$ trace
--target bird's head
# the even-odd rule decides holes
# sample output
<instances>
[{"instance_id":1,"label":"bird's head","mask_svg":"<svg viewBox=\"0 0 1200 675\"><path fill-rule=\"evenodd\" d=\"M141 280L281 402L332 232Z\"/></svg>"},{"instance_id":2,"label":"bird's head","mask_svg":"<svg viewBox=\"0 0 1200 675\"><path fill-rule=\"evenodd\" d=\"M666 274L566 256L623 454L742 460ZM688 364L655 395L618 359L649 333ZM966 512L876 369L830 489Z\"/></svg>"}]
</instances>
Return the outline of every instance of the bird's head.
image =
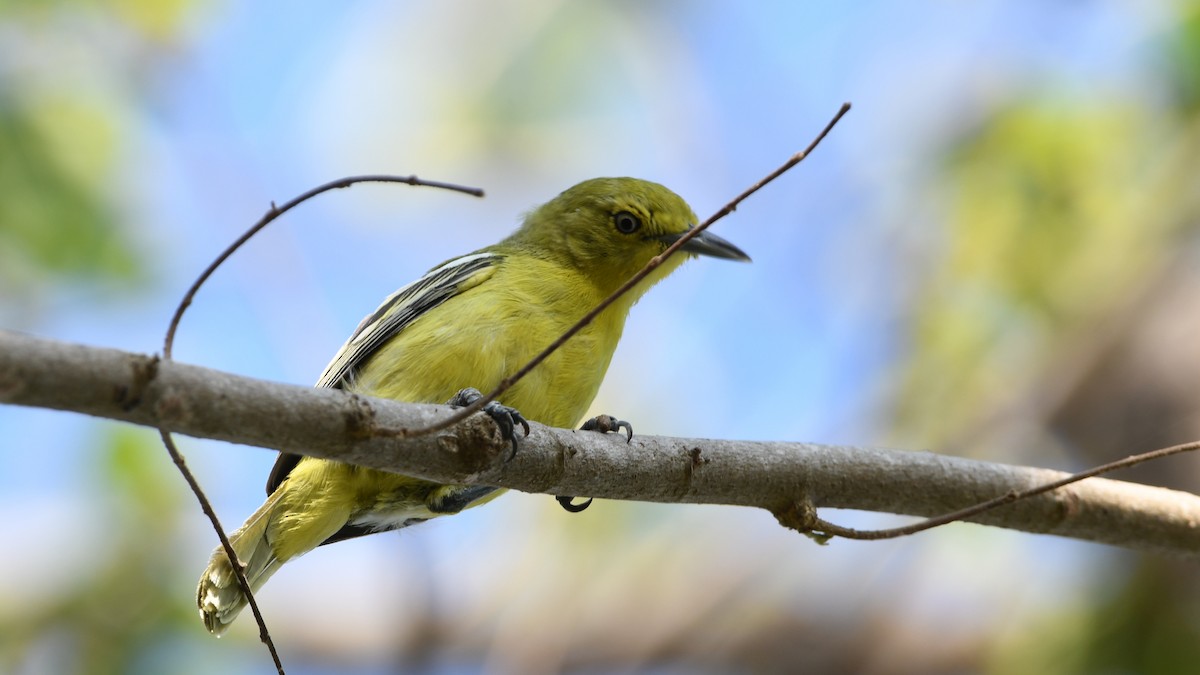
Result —
<instances>
[{"instance_id":1,"label":"bird's head","mask_svg":"<svg viewBox=\"0 0 1200 675\"><path fill-rule=\"evenodd\" d=\"M528 214L522 226L506 243L579 269L596 282L605 293L615 289L694 226L698 219L686 202L672 191L657 183L631 178L596 178L577 184ZM636 290L643 291L670 273L688 258L701 255L749 262L749 257L736 246L706 230L687 242L680 252L660 265Z\"/></svg>"}]
</instances>

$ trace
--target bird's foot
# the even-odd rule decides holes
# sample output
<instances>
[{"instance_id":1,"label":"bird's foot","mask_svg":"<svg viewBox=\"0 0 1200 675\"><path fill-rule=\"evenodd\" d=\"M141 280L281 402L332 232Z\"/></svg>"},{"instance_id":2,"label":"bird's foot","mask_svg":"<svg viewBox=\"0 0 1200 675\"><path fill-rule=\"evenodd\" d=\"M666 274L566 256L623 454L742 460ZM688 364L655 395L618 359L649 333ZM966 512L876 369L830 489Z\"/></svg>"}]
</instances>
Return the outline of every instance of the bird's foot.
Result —
<instances>
[{"instance_id":1,"label":"bird's foot","mask_svg":"<svg viewBox=\"0 0 1200 675\"><path fill-rule=\"evenodd\" d=\"M518 441L515 431L516 425L520 425L524 431L524 435L528 436L530 429L528 421L514 408L503 405L495 400L483 406L482 411L489 415L499 427L503 438L511 441L512 451L507 459L511 460L516 454L518 446ZM473 404L484 397L478 389L472 388L465 388L457 392L446 404L457 407L465 407Z\"/></svg>"},{"instance_id":2,"label":"bird's foot","mask_svg":"<svg viewBox=\"0 0 1200 675\"><path fill-rule=\"evenodd\" d=\"M610 415L602 414L587 420L580 429L590 431L596 431L602 433L608 433L621 429L625 429L627 433L627 443L631 442L633 434L632 426L629 422L618 419Z\"/></svg>"},{"instance_id":3,"label":"bird's foot","mask_svg":"<svg viewBox=\"0 0 1200 675\"><path fill-rule=\"evenodd\" d=\"M580 430L595 431L602 433L607 433L624 429L627 433L627 443L631 442L633 431L630 423L606 414L602 414L590 419L583 424ZM578 504L573 504L574 496L557 496L555 500L567 511L573 513L581 512L590 506L593 500L591 498Z\"/></svg>"}]
</instances>

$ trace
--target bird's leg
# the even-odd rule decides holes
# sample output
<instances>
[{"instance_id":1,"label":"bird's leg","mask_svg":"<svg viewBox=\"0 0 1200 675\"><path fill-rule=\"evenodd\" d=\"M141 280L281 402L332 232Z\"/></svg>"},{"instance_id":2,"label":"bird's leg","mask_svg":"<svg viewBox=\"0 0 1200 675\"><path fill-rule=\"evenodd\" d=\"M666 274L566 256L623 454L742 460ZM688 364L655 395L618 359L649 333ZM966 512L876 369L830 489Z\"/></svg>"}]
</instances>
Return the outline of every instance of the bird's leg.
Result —
<instances>
[{"instance_id":1,"label":"bird's leg","mask_svg":"<svg viewBox=\"0 0 1200 675\"><path fill-rule=\"evenodd\" d=\"M475 485L467 486L448 485L439 487L427 500L427 508L432 512L438 514L454 514L459 512L476 501L496 491L495 487Z\"/></svg>"},{"instance_id":2,"label":"bird's leg","mask_svg":"<svg viewBox=\"0 0 1200 675\"><path fill-rule=\"evenodd\" d=\"M478 485L468 486L446 485L440 487L431 494L427 500L427 506L431 512L438 514L453 514L461 511L473 503L495 492L498 488ZM493 401L483 406L482 411L489 415L499 427L503 438L512 441L512 451L508 459L516 455L518 441L515 432L516 425L520 425L527 436L530 431L529 424L521 414L514 408ZM483 398L482 392L474 388L464 388L456 393L446 404L457 407L469 406Z\"/></svg>"},{"instance_id":3,"label":"bird's leg","mask_svg":"<svg viewBox=\"0 0 1200 675\"><path fill-rule=\"evenodd\" d=\"M517 452L518 442L515 432L515 426L519 424L524 429L524 435L528 435L530 431L530 426L523 416L514 408L502 405L495 400L483 406L482 411L489 415L499 427L503 438L512 441L512 451L507 459L511 460ZM476 388L464 388L456 393L446 404L457 407L463 407L471 405L483 397L482 393Z\"/></svg>"},{"instance_id":4,"label":"bird's leg","mask_svg":"<svg viewBox=\"0 0 1200 675\"><path fill-rule=\"evenodd\" d=\"M592 431L597 431L601 433L607 433L623 429L627 430L627 443L631 442L633 431L630 423L606 414L602 414L588 420L582 425L581 430ZM578 513L589 507L593 501L590 497L587 501L577 504L573 504L574 496L557 496L556 499L565 510L572 513Z\"/></svg>"}]
</instances>

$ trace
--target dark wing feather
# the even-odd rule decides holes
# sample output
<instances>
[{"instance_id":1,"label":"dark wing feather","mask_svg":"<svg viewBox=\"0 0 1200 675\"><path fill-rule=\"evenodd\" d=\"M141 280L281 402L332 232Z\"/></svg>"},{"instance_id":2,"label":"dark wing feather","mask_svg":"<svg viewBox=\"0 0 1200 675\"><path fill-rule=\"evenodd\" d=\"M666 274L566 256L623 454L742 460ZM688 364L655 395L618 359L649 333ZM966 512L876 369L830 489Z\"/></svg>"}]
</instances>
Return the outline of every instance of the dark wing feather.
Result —
<instances>
[{"instance_id":1,"label":"dark wing feather","mask_svg":"<svg viewBox=\"0 0 1200 675\"><path fill-rule=\"evenodd\" d=\"M374 313L365 318L329 364L317 382L316 387L341 388L352 380L356 372L381 347L425 313L457 294L468 280L483 269L496 265L501 258L499 254L484 252L471 254L447 262L389 296ZM267 486L268 496L274 492L300 460L301 455L280 453L268 479Z\"/></svg>"}]
</instances>

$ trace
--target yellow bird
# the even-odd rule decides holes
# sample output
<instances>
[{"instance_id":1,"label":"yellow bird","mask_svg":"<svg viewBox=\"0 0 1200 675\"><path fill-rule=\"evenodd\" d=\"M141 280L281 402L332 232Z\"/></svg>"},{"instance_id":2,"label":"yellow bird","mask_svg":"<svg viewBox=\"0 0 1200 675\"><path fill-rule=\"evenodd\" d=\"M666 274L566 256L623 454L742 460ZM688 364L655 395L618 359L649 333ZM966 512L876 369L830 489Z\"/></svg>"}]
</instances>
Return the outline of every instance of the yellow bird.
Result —
<instances>
[{"instance_id":1,"label":"yellow bird","mask_svg":"<svg viewBox=\"0 0 1200 675\"><path fill-rule=\"evenodd\" d=\"M629 178L599 178L580 183L527 214L519 230L499 243L448 261L393 294L361 324L326 368L316 385L409 402L469 404L528 361L695 224L696 216L684 200L660 184ZM321 545L371 533L397 529L488 502L504 491L493 487L451 485L315 458L281 453L267 483L268 500L230 537L252 588L257 590L282 564ZM687 242L681 253L670 258L502 396L508 407L494 403L486 409L515 444L514 423L523 424L523 415L553 427L572 427L580 421L596 394L617 345L630 308L644 292L695 254L749 261L748 256L732 244L706 231ZM218 546L200 579L196 598L206 629L220 636L247 603L224 550ZM559 499L572 511L569 496Z\"/></svg>"}]
</instances>

